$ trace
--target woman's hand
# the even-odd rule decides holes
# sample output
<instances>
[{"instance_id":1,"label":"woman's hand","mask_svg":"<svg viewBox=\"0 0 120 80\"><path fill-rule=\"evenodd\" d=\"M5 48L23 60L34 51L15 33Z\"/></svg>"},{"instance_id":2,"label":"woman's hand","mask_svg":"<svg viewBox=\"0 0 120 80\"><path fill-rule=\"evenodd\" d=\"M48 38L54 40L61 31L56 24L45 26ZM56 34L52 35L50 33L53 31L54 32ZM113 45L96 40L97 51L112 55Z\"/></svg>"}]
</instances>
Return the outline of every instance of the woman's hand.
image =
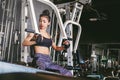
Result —
<instances>
[{"instance_id":1,"label":"woman's hand","mask_svg":"<svg viewBox=\"0 0 120 80\"><path fill-rule=\"evenodd\" d=\"M69 41L65 39L64 41L63 39L63 43L62 43L64 48L66 49L70 47L70 42Z\"/></svg>"}]
</instances>

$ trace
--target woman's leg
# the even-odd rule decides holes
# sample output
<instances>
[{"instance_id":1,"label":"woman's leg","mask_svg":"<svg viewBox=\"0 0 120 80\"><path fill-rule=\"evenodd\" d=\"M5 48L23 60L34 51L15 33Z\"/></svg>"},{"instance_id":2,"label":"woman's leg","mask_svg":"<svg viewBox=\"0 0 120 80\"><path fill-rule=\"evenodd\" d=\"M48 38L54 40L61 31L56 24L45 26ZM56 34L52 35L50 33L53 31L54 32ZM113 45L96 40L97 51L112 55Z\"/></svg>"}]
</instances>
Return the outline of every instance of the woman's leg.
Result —
<instances>
[{"instance_id":1,"label":"woman's leg","mask_svg":"<svg viewBox=\"0 0 120 80\"><path fill-rule=\"evenodd\" d=\"M48 55L40 54L42 53L37 53L35 56L36 59L37 57L36 61L36 65L37 65L39 69L45 70L47 66L50 61L50 57Z\"/></svg>"},{"instance_id":2,"label":"woman's leg","mask_svg":"<svg viewBox=\"0 0 120 80\"><path fill-rule=\"evenodd\" d=\"M44 55L39 53L39 54L36 55L37 58L36 63L39 68L43 70L47 69L58 70L60 71L60 74L68 76L72 76L72 73L68 70L64 68L63 67L53 63L52 62L50 58L50 56Z\"/></svg>"},{"instance_id":3,"label":"woman's leg","mask_svg":"<svg viewBox=\"0 0 120 80\"><path fill-rule=\"evenodd\" d=\"M50 63L47 67L48 69L59 70L60 72L60 74L67 76L72 76L72 73L68 70L64 68L63 67L53 63Z\"/></svg>"}]
</instances>

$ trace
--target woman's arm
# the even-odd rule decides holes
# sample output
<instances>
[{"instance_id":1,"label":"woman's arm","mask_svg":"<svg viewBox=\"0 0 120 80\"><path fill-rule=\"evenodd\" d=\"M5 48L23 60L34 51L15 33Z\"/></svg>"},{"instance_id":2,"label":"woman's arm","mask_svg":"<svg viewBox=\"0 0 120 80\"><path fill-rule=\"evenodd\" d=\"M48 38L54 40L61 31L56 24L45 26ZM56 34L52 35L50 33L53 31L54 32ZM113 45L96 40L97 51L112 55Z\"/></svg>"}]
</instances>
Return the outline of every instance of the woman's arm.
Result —
<instances>
[{"instance_id":1,"label":"woman's arm","mask_svg":"<svg viewBox=\"0 0 120 80\"><path fill-rule=\"evenodd\" d=\"M33 33L29 33L28 35L24 40L22 44L24 46L30 46L36 44L36 41L32 41L32 39L34 35Z\"/></svg>"},{"instance_id":2,"label":"woman's arm","mask_svg":"<svg viewBox=\"0 0 120 80\"><path fill-rule=\"evenodd\" d=\"M55 49L57 51L61 51L65 49L62 45L61 47L56 46L56 45L53 41L52 45L53 49Z\"/></svg>"},{"instance_id":3,"label":"woman's arm","mask_svg":"<svg viewBox=\"0 0 120 80\"><path fill-rule=\"evenodd\" d=\"M69 46L69 41L67 40L63 42L63 46L60 47L56 46L54 42L53 41L52 46L55 50L59 51L66 50Z\"/></svg>"}]
</instances>

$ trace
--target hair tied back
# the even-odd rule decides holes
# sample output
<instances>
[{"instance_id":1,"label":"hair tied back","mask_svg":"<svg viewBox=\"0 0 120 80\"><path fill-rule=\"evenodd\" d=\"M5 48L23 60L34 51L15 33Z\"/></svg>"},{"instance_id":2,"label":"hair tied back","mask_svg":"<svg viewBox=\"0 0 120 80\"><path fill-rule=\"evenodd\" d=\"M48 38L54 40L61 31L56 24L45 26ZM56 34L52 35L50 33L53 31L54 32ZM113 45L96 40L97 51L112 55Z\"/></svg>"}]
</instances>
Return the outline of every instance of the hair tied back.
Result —
<instances>
[{"instance_id":1,"label":"hair tied back","mask_svg":"<svg viewBox=\"0 0 120 80\"><path fill-rule=\"evenodd\" d=\"M50 14L49 10L44 10L42 13L42 14L47 15L49 16Z\"/></svg>"}]
</instances>

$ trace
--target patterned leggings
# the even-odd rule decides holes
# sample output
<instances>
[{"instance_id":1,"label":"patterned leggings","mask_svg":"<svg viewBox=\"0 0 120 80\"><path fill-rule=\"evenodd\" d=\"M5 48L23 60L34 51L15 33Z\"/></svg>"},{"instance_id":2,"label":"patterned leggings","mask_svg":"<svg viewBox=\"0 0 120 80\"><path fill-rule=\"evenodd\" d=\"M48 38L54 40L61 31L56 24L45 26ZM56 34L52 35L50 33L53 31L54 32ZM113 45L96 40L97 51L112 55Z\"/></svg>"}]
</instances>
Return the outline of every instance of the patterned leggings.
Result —
<instances>
[{"instance_id":1,"label":"patterned leggings","mask_svg":"<svg viewBox=\"0 0 120 80\"><path fill-rule=\"evenodd\" d=\"M72 73L68 70L52 62L50 56L48 55L43 54L39 53L37 53L35 54L36 62L37 66L41 69L43 70L50 69L55 70L59 70L60 74L68 76L72 76Z\"/></svg>"}]
</instances>

